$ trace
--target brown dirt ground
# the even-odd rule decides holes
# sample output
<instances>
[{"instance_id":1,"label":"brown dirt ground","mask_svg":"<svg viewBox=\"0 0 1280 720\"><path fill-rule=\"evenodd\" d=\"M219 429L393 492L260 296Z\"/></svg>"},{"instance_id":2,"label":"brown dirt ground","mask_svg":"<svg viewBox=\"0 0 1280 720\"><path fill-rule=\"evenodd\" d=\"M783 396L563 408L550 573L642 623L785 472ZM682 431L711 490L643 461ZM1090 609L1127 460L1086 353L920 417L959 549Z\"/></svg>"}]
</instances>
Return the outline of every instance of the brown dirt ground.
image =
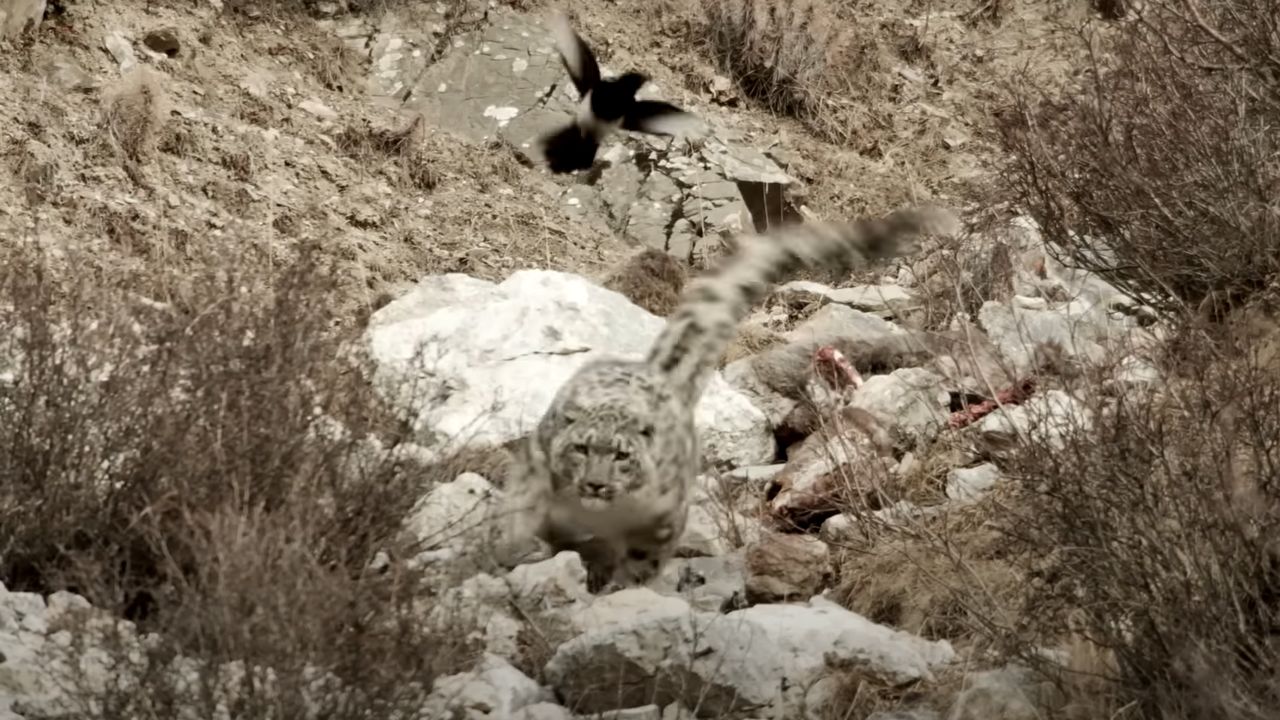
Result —
<instances>
[{"instance_id":1,"label":"brown dirt ground","mask_svg":"<svg viewBox=\"0 0 1280 720\"><path fill-rule=\"evenodd\" d=\"M497 280L522 267L552 267L600 275L625 254L622 242L539 201L536 174L520 166L506 150L473 145L422 125L406 114L378 107L363 96L360 62L308 17L250 18L184 2L76 3L67 15L46 22L37 36L0 49L0 176L0 235L8 239L39 238L54 247L92 248L99 267L76 269L81 277L153 265L191 263L205 247L250 246L276 257L303 240L317 241L342 264L352 309L373 302L425 273L457 271ZM119 30L138 38L165 27L174 30L182 48L175 58L139 58L151 79L124 75L101 41L106 33ZM138 119L136 95L143 84L156 99ZM82 89L68 88L53 73L58 66L82 79ZM329 119L307 111L307 101L318 101L333 112ZM394 142L396 133L406 131L409 142Z\"/></svg>"},{"instance_id":2,"label":"brown dirt ground","mask_svg":"<svg viewBox=\"0 0 1280 720\"><path fill-rule=\"evenodd\" d=\"M602 227L572 220L538 194L539 172L519 166L505 148L478 146L421 124L404 112L378 107L362 94L363 62L303 13L271 13L255 18L176 0L71 3L68 14L49 19L36 37L0 53L0 148L10 172L0 171L0 233L94 249L103 274L115 267L190 261L206 243L251 245L275 255L304 239L318 241L344 264L351 304L366 307L426 272L456 271L496 279L519 267L554 267L602 277L629 252L625 244ZM981 196L994 161L990 113L1000 79L1026 64L1051 78L1068 75L1058 59L1065 35L1060 23L1074 14L1049 1L1016 3L999 22L965 20L969 2L941 9L906 0L861 7L833 3L834 12L872 40L879 57L866 105L882 124L841 148L815 138L794 120L773 116L745 100L726 108L711 103L707 83L716 71L678 26L697 14L697 2L667 0L657 19L647 0L577 6L583 27L609 65L635 65L650 71L666 96L745 131L760 146L780 145L791 159L790 170L806 183L806 203L820 215L874 214L922 197L959 201ZM121 132L109 99L142 81L123 74L102 43L108 32L121 31L135 38L171 28L181 47L176 56L139 58L151 72L157 100L153 121L133 140ZM58 65L83 78L82 89L72 89L55 77ZM407 142L380 142L381 135L407 130ZM305 109L309 100L333 111L328 119ZM402 19L412 20L412 6L395 5ZM545 2L508 3L537 12Z\"/></svg>"},{"instance_id":3,"label":"brown dirt ground","mask_svg":"<svg viewBox=\"0 0 1280 720\"><path fill-rule=\"evenodd\" d=\"M845 143L839 145L817 138L798 121L764 112L756 102L740 98L731 107L714 104L707 86L718 71L698 45L699 0L619 0L613 3L578 3L576 12L614 66L637 65L650 72L667 97L747 133L757 146L779 148L791 174L804 183L803 200L819 217L885 213L903 204L927 200L961 203L992 201L992 176L1001 165L993 116L1008 104L1002 92L1003 84L1018 76L1032 79L1040 87L1059 87L1079 76L1086 62L1079 50L1077 28L1091 16L1087 0L998 2L998 20L975 17L991 0L893 0L871 3L848 0L795 0L820 4L835 24L848 29L849 41L868 45L868 60L856 69L867 76L849 82L862 96L848 99L861 108ZM784 6L787 0L760 0Z\"/></svg>"}]
</instances>

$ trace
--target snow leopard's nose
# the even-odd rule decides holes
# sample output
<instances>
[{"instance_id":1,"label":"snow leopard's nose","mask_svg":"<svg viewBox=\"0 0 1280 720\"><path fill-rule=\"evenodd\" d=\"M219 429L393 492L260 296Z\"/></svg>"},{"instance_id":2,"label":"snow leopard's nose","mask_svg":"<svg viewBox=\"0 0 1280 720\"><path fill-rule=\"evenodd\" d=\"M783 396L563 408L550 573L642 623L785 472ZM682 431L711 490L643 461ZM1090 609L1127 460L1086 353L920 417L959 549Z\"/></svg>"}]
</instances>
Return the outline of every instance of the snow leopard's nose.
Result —
<instances>
[{"instance_id":1,"label":"snow leopard's nose","mask_svg":"<svg viewBox=\"0 0 1280 720\"><path fill-rule=\"evenodd\" d=\"M609 484L598 481L584 481L581 486L582 491L584 495L596 497L608 497L609 493Z\"/></svg>"}]
</instances>

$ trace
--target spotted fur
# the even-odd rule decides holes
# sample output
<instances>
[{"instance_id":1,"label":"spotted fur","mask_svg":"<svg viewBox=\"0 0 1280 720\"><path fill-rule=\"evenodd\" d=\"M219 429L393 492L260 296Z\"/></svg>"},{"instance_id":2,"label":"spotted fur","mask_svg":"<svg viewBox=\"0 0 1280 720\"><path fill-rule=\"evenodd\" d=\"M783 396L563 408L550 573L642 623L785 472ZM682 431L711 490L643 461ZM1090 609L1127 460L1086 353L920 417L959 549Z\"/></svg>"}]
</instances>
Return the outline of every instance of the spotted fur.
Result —
<instances>
[{"instance_id":1,"label":"spotted fur","mask_svg":"<svg viewBox=\"0 0 1280 720\"><path fill-rule=\"evenodd\" d=\"M578 550L588 569L590 589L595 593L610 583L624 586L648 582L673 554L686 523L689 488L702 466L693 412L741 320L774 284L803 267L832 266L851 271L871 260L907 252L905 240L920 232L954 232L958 221L950 212L934 209L908 209L883 218L847 223L808 223L788 226L762 236L742 238L742 248L721 271L693 280L644 360L597 359L584 364L560 390L526 444L510 489L523 510L512 518L512 533L537 535L556 551Z\"/></svg>"}]
</instances>

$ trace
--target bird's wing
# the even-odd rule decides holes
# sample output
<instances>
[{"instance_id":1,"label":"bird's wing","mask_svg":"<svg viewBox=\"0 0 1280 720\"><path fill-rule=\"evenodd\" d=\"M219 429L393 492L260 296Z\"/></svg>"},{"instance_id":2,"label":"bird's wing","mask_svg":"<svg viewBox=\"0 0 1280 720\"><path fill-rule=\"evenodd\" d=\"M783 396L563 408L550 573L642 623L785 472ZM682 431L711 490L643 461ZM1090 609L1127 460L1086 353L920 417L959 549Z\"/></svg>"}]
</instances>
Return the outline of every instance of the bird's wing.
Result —
<instances>
[{"instance_id":1,"label":"bird's wing","mask_svg":"<svg viewBox=\"0 0 1280 720\"><path fill-rule=\"evenodd\" d=\"M706 129L702 120L695 115L666 102L649 100L637 100L628 111L622 122L623 129L661 135L699 134Z\"/></svg>"},{"instance_id":2,"label":"bird's wing","mask_svg":"<svg viewBox=\"0 0 1280 720\"><path fill-rule=\"evenodd\" d=\"M580 96L583 96L600 82L601 74L596 60L590 48L585 42L573 29L567 15L562 11L554 13L549 23L556 48Z\"/></svg>"}]
</instances>

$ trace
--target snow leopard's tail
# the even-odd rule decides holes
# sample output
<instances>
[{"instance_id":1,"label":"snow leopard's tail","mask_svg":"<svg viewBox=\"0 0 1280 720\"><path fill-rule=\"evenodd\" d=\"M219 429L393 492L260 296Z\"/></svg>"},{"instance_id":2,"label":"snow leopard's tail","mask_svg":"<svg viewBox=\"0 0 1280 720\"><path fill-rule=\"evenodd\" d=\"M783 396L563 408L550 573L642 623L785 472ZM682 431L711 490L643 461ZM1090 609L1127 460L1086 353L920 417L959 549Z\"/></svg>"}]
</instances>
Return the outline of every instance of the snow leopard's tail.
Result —
<instances>
[{"instance_id":1,"label":"snow leopard's tail","mask_svg":"<svg viewBox=\"0 0 1280 720\"><path fill-rule=\"evenodd\" d=\"M921 233L953 234L959 230L960 222L954 213L940 208L907 208L883 218L862 219L852 223L809 222L785 226L761 236L741 236L739 253L717 272L699 278L688 285L676 310L668 316L668 322L649 354L647 361L668 377L674 389L693 403L700 396L736 333L737 326L756 303L761 302L775 284L804 267L831 267L845 272L865 266L870 260L904 254L909 251L905 241Z\"/></svg>"}]
</instances>

